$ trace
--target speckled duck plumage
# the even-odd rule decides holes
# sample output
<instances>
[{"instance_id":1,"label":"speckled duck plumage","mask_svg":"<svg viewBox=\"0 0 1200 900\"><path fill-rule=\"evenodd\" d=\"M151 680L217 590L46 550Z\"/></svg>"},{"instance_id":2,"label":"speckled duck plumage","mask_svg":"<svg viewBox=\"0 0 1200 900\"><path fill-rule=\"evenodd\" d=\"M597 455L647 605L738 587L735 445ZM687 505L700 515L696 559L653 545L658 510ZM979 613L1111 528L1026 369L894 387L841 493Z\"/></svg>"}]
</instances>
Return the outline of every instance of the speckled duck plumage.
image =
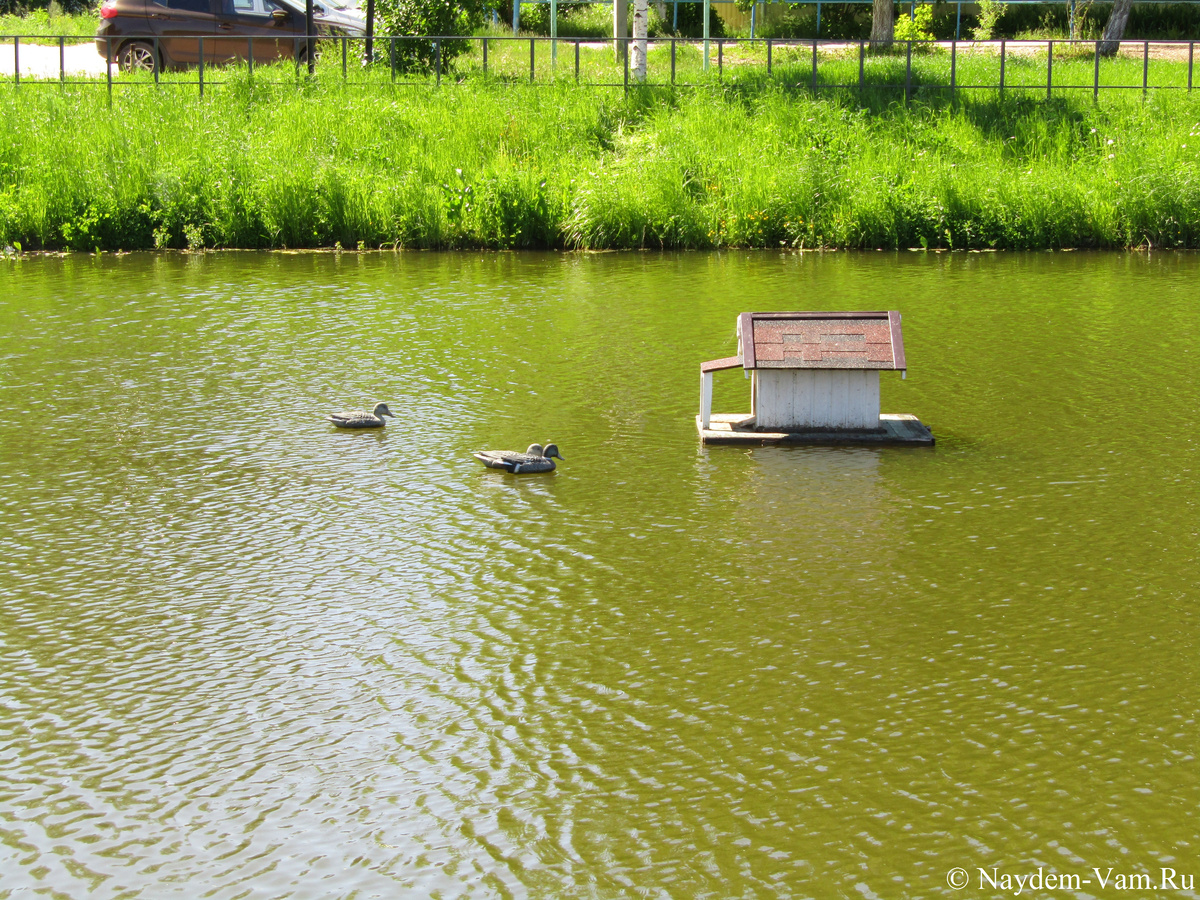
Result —
<instances>
[{"instance_id":1,"label":"speckled duck plumage","mask_svg":"<svg viewBox=\"0 0 1200 900\"><path fill-rule=\"evenodd\" d=\"M395 418L385 402L376 403L372 411L360 410L345 411L332 414L328 417L330 422L338 428L354 429L373 428L380 428L386 425L384 416Z\"/></svg>"},{"instance_id":2,"label":"speckled duck plumage","mask_svg":"<svg viewBox=\"0 0 1200 900\"><path fill-rule=\"evenodd\" d=\"M499 469L515 474L529 474L554 471L556 467L554 458L564 460L555 444L551 443L544 446L532 443L524 453L513 451L478 451L473 455L489 468Z\"/></svg>"}]
</instances>

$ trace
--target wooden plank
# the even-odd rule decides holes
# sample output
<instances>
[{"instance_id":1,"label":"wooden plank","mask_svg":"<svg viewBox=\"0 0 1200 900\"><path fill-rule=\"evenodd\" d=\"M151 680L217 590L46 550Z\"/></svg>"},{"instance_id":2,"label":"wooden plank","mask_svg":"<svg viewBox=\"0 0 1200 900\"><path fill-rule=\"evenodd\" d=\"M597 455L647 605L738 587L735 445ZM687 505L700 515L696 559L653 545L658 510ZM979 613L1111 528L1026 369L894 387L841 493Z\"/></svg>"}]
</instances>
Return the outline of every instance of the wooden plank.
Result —
<instances>
[{"instance_id":1,"label":"wooden plank","mask_svg":"<svg viewBox=\"0 0 1200 900\"><path fill-rule=\"evenodd\" d=\"M753 329L753 314L747 313L741 313L738 320L738 334L740 342L741 357L745 368L750 369L756 368L755 343Z\"/></svg>"},{"instance_id":2,"label":"wooden plank","mask_svg":"<svg viewBox=\"0 0 1200 900\"><path fill-rule=\"evenodd\" d=\"M901 314L897 311L889 311L888 316L891 334L893 368L901 370L906 370L906 362L901 329Z\"/></svg>"},{"instance_id":3,"label":"wooden plank","mask_svg":"<svg viewBox=\"0 0 1200 900\"><path fill-rule=\"evenodd\" d=\"M854 430L778 432L753 430L756 422L753 416L741 415L713 414L708 428L702 427L700 416L696 417L697 429L702 442L750 445L790 444L799 445L933 446L935 442L932 432L913 415L903 414L881 415L879 421L881 429L861 431Z\"/></svg>"},{"instance_id":4,"label":"wooden plank","mask_svg":"<svg viewBox=\"0 0 1200 900\"><path fill-rule=\"evenodd\" d=\"M700 417L704 428L708 428L710 423L711 415L713 377L711 372L705 371L701 375L701 392Z\"/></svg>"},{"instance_id":5,"label":"wooden plank","mask_svg":"<svg viewBox=\"0 0 1200 900\"><path fill-rule=\"evenodd\" d=\"M718 371L741 367L742 365L742 360L740 356L737 357L729 357L705 362L701 363L701 373L707 372Z\"/></svg>"}]
</instances>

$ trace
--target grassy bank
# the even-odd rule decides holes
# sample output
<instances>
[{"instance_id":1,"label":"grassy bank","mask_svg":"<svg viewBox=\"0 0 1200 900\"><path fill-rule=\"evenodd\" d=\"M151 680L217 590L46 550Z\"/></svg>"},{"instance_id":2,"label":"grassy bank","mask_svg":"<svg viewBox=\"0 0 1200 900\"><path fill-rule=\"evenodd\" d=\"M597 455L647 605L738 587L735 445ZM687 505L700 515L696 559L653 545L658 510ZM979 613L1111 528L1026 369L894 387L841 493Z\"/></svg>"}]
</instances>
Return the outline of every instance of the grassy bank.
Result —
<instances>
[{"instance_id":1,"label":"grassy bank","mask_svg":"<svg viewBox=\"0 0 1200 900\"><path fill-rule=\"evenodd\" d=\"M110 111L103 88L25 86L0 92L0 244L20 242L25 249L135 249L161 247L688 248L789 246L1003 248L1200 246L1200 96L1179 92L1105 97L1096 107L1087 92L1050 101L989 93L951 107L929 98L905 108L880 96L869 110L853 97L814 99L782 82L750 82L712 90L623 92L561 84L530 87L479 79L469 87L345 87L329 79L303 88L247 84L244 72L230 71L199 100L195 88L137 86L118 92Z\"/></svg>"}]
</instances>

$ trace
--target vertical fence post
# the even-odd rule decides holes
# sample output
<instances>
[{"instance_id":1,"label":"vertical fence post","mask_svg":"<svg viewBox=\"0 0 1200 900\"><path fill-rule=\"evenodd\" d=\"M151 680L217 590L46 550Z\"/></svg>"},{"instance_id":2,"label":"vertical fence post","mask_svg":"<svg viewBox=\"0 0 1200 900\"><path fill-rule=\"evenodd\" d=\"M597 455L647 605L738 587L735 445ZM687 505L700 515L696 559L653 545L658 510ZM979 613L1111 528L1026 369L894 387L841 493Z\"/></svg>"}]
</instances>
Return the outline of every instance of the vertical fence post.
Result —
<instances>
[{"instance_id":1,"label":"vertical fence post","mask_svg":"<svg viewBox=\"0 0 1200 900\"><path fill-rule=\"evenodd\" d=\"M961 20L962 4L961 0L958 0L957 5L956 21L955 40L961 39Z\"/></svg>"},{"instance_id":2,"label":"vertical fence post","mask_svg":"<svg viewBox=\"0 0 1200 900\"><path fill-rule=\"evenodd\" d=\"M906 40L906 66L905 89L905 103L907 106L910 101L912 92L912 40Z\"/></svg>"},{"instance_id":3,"label":"vertical fence post","mask_svg":"<svg viewBox=\"0 0 1200 900\"><path fill-rule=\"evenodd\" d=\"M204 54L203 37L198 37L198 48L199 64L198 68L199 88L199 95L202 99L204 95Z\"/></svg>"},{"instance_id":4,"label":"vertical fence post","mask_svg":"<svg viewBox=\"0 0 1200 900\"><path fill-rule=\"evenodd\" d=\"M628 95L629 81L629 68L630 64L629 55L629 43L628 38L623 38L623 85L625 94ZM619 2L624 2L624 0L619 0Z\"/></svg>"},{"instance_id":5,"label":"vertical fence post","mask_svg":"<svg viewBox=\"0 0 1200 900\"><path fill-rule=\"evenodd\" d=\"M861 93L864 87L864 74L865 52L865 43L860 40L859 51L859 76L858 85L860 93Z\"/></svg>"},{"instance_id":6,"label":"vertical fence post","mask_svg":"<svg viewBox=\"0 0 1200 900\"><path fill-rule=\"evenodd\" d=\"M1053 40L1048 41L1047 83L1047 100L1051 99L1053 59Z\"/></svg>"},{"instance_id":7,"label":"vertical fence post","mask_svg":"<svg viewBox=\"0 0 1200 900\"><path fill-rule=\"evenodd\" d=\"M812 46L812 62L811 85L811 90L815 97L817 91L818 65L818 51L817 40L814 38Z\"/></svg>"},{"instance_id":8,"label":"vertical fence post","mask_svg":"<svg viewBox=\"0 0 1200 900\"><path fill-rule=\"evenodd\" d=\"M557 0L550 0L550 19L551 43L552 55L551 53L552 69L556 67L557 57Z\"/></svg>"},{"instance_id":9,"label":"vertical fence post","mask_svg":"<svg viewBox=\"0 0 1200 900\"><path fill-rule=\"evenodd\" d=\"M1191 92L1193 88L1193 72L1194 50L1195 42L1189 42L1188 75L1188 91Z\"/></svg>"},{"instance_id":10,"label":"vertical fence post","mask_svg":"<svg viewBox=\"0 0 1200 900\"><path fill-rule=\"evenodd\" d=\"M768 77L772 74L772 43L771 39L767 39L766 44L767 70Z\"/></svg>"},{"instance_id":11,"label":"vertical fence post","mask_svg":"<svg viewBox=\"0 0 1200 900\"><path fill-rule=\"evenodd\" d=\"M14 36L14 69L15 85L19 87L20 81L19 52L20 36Z\"/></svg>"},{"instance_id":12,"label":"vertical fence post","mask_svg":"<svg viewBox=\"0 0 1200 900\"><path fill-rule=\"evenodd\" d=\"M533 83L535 79L535 38L530 38L530 83Z\"/></svg>"},{"instance_id":13,"label":"vertical fence post","mask_svg":"<svg viewBox=\"0 0 1200 900\"><path fill-rule=\"evenodd\" d=\"M580 41L577 39L574 43L575 80L578 85L580 77Z\"/></svg>"},{"instance_id":14,"label":"vertical fence post","mask_svg":"<svg viewBox=\"0 0 1200 900\"><path fill-rule=\"evenodd\" d=\"M396 80L396 36L391 36L389 40L389 61L391 73L391 82L394 84Z\"/></svg>"},{"instance_id":15,"label":"vertical fence post","mask_svg":"<svg viewBox=\"0 0 1200 900\"><path fill-rule=\"evenodd\" d=\"M347 78L347 36L343 35L341 39L342 47L342 73L344 82Z\"/></svg>"},{"instance_id":16,"label":"vertical fence post","mask_svg":"<svg viewBox=\"0 0 1200 900\"><path fill-rule=\"evenodd\" d=\"M440 88L441 80L441 53L440 40L436 39L434 41L435 71L436 86Z\"/></svg>"},{"instance_id":17,"label":"vertical fence post","mask_svg":"<svg viewBox=\"0 0 1200 900\"><path fill-rule=\"evenodd\" d=\"M1002 97L1005 85L1005 79L1006 41L1002 39L1000 43L1000 67L999 90Z\"/></svg>"},{"instance_id":18,"label":"vertical fence post","mask_svg":"<svg viewBox=\"0 0 1200 900\"><path fill-rule=\"evenodd\" d=\"M718 73L719 77L723 76L723 48L724 40L718 40Z\"/></svg>"},{"instance_id":19,"label":"vertical fence post","mask_svg":"<svg viewBox=\"0 0 1200 900\"><path fill-rule=\"evenodd\" d=\"M957 40L952 40L951 55L950 83L952 104L956 96L956 48Z\"/></svg>"},{"instance_id":20,"label":"vertical fence post","mask_svg":"<svg viewBox=\"0 0 1200 900\"><path fill-rule=\"evenodd\" d=\"M757 0L753 1L751 9L750 30L750 40L754 40L756 28L756 15L758 3Z\"/></svg>"},{"instance_id":21,"label":"vertical fence post","mask_svg":"<svg viewBox=\"0 0 1200 900\"><path fill-rule=\"evenodd\" d=\"M1147 40L1144 44L1143 77L1143 100L1147 99L1148 81L1149 47L1149 43Z\"/></svg>"},{"instance_id":22,"label":"vertical fence post","mask_svg":"<svg viewBox=\"0 0 1200 900\"><path fill-rule=\"evenodd\" d=\"M248 85L252 86L253 82L254 57L253 54L253 38L251 35L248 39L247 73L248 77ZM156 36L155 54L156 64L155 68L156 74L158 67L157 62L158 58L157 51L157 38Z\"/></svg>"},{"instance_id":23,"label":"vertical fence post","mask_svg":"<svg viewBox=\"0 0 1200 900\"><path fill-rule=\"evenodd\" d=\"M520 17L519 0L513 0L513 9L512 28L514 37L518 36Z\"/></svg>"},{"instance_id":24,"label":"vertical fence post","mask_svg":"<svg viewBox=\"0 0 1200 900\"><path fill-rule=\"evenodd\" d=\"M674 86L676 79L676 39L672 38L671 41L671 82Z\"/></svg>"},{"instance_id":25,"label":"vertical fence post","mask_svg":"<svg viewBox=\"0 0 1200 900\"><path fill-rule=\"evenodd\" d=\"M59 36L59 51L60 73L60 85L65 86L65 37ZM156 49L156 61L157 59L157 47ZM157 73L157 64L155 69Z\"/></svg>"},{"instance_id":26,"label":"vertical fence post","mask_svg":"<svg viewBox=\"0 0 1200 900\"><path fill-rule=\"evenodd\" d=\"M482 40L483 44L482 50L483 74L486 75L488 67L488 39L485 35Z\"/></svg>"},{"instance_id":27,"label":"vertical fence post","mask_svg":"<svg viewBox=\"0 0 1200 900\"><path fill-rule=\"evenodd\" d=\"M1094 76L1093 97L1094 103L1098 103L1099 89L1100 57L1101 44L1098 40L1095 47L1094 68Z\"/></svg>"},{"instance_id":28,"label":"vertical fence post","mask_svg":"<svg viewBox=\"0 0 1200 900\"><path fill-rule=\"evenodd\" d=\"M105 43L106 75L108 99L108 105L111 109L112 101L112 76L111 72L112 66L111 41L111 37L105 37Z\"/></svg>"}]
</instances>

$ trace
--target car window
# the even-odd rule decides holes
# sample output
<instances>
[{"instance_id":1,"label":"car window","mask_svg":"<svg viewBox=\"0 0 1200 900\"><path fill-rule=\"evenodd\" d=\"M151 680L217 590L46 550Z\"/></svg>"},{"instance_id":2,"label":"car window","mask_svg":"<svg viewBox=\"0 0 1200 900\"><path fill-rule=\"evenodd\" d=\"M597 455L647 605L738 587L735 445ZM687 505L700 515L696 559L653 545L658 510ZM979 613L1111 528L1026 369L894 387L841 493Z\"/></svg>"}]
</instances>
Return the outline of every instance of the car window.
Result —
<instances>
[{"instance_id":1,"label":"car window","mask_svg":"<svg viewBox=\"0 0 1200 900\"><path fill-rule=\"evenodd\" d=\"M255 0L225 0L225 12L236 14L252 14L257 12Z\"/></svg>"},{"instance_id":2,"label":"car window","mask_svg":"<svg viewBox=\"0 0 1200 900\"><path fill-rule=\"evenodd\" d=\"M181 12L210 13L210 4L209 0L167 0L167 4L170 9Z\"/></svg>"}]
</instances>

